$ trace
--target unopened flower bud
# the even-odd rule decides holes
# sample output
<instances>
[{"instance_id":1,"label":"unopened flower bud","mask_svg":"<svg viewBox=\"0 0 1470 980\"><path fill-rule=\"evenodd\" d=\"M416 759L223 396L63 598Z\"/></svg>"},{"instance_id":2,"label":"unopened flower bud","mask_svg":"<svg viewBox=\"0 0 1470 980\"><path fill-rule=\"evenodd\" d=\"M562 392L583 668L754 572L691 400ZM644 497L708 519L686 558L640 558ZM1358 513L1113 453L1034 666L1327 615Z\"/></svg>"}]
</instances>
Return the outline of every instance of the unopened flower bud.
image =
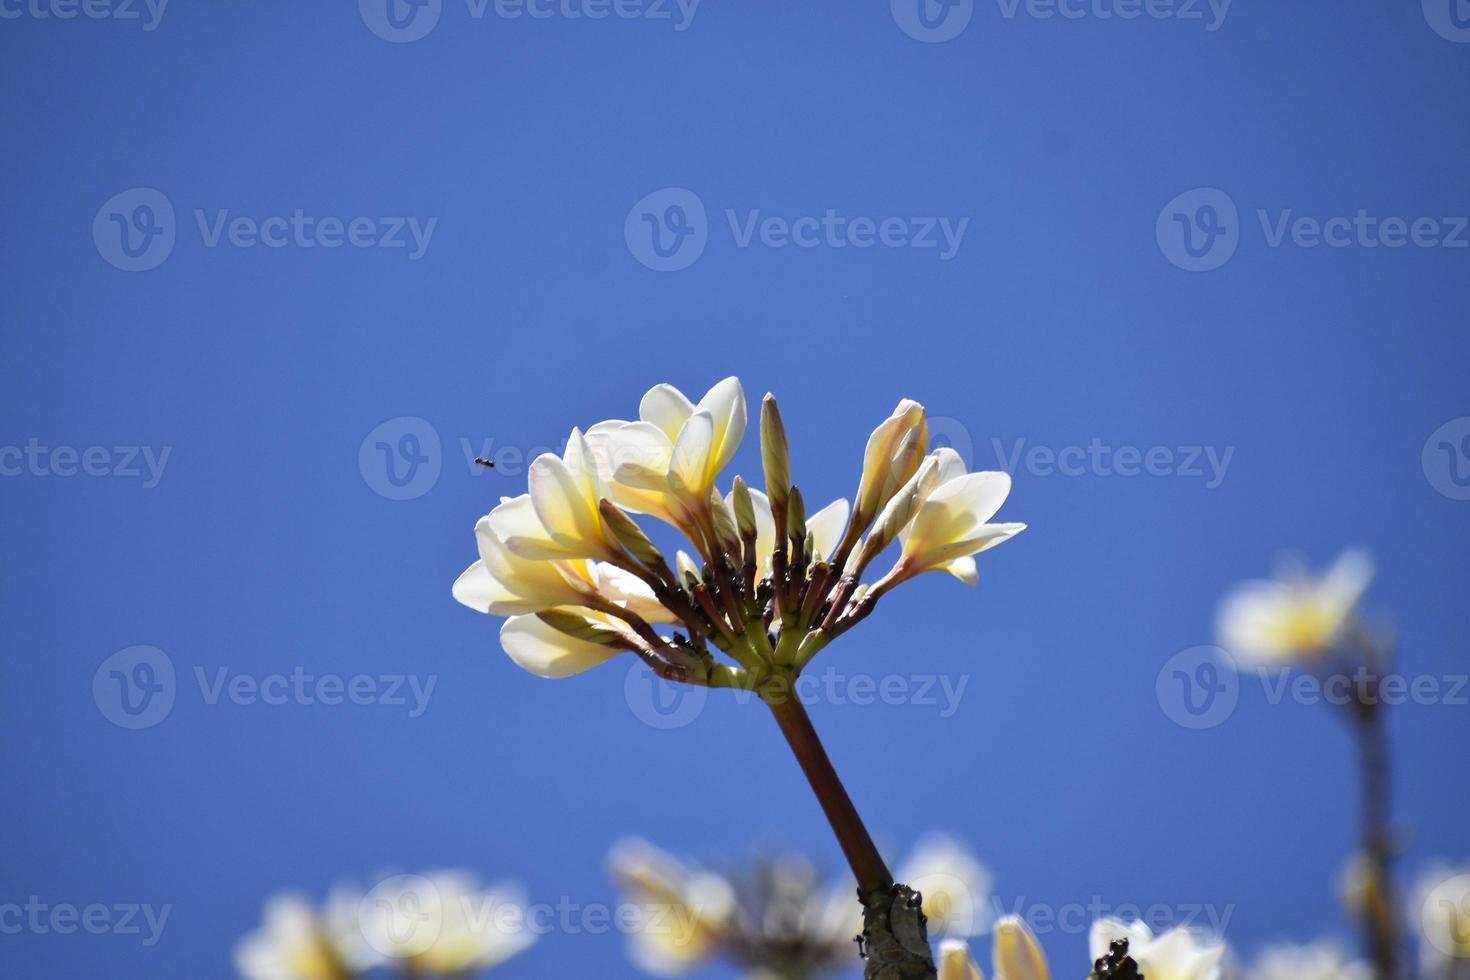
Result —
<instances>
[{"instance_id":1,"label":"unopened flower bud","mask_svg":"<svg viewBox=\"0 0 1470 980\"><path fill-rule=\"evenodd\" d=\"M604 499L599 502L599 509L606 525L618 541L638 562L647 567L656 567L664 561L662 555L642 530L628 514L609 500Z\"/></svg>"},{"instance_id":2,"label":"unopened flower bud","mask_svg":"<svg viewBox=\"0 0 1470 980\"><path fill-rule=\"evenodd\" d=\"M756 539L758 533L753 502L748 488L741 476L735 476L731 497L738 532L743 542L750 543Z\"/></svg>"},{"instance_id":3,"label":"unopened flower bud","mask_svg":"<svg viewBox=\"0 0 1470 980\"><path fill-rule=\"evenodd\" d=\"M790 484L789 448L785 430L774 396L768 393L763 400L761 418L761 444L766 492L772 503L773 510L778 514L784 506Z\"/></svg>"},{"instance_id":4,"label":"unopened flower bud","mask_svg":"<svg viewBox=\"0 0 1470 980\"><path fill-rule=\"evenodd\" d=\"M861 526L872 519L895 493L912 477L924 455L928 434L925 410L919 403L906 399L900 402L891 416L878 426L869 438L865 451L863 469L854 507Z\"/></svg>"},{"instance_id":5,"label":"unopened flower bud","mask_svg":"<svg viewBox=\"0 0 1470 980\"><path fill-rule=\"evenodd\" d=\"M619 634L605 625L585 616L562 609L539 610L535 615L543 622L560 632L576 639L594 643L611 644L619 640Z\"/></svg>"}]
</instances>

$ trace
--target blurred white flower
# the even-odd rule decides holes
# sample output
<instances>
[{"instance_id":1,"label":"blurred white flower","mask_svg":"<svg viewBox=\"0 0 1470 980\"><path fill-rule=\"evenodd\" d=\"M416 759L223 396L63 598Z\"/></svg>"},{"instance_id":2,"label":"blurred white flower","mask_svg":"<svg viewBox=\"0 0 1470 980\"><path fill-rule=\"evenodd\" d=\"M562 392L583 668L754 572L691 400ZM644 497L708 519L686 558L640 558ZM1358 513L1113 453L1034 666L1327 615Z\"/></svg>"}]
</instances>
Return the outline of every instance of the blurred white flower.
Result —
<instances>
[{"instance_id":1,"label":"blurred white flower","mask_svg":"<svg viewBox=\"0 0 1470 980\"><path fill-rule=\"evenodd\" d=\"M384 881L365 896L358 913L360 927L369 945L391 962L421 974L461 974L493 967L522 951L536 940L526 918L525 901L519 890L511 886L480 888L471 874L445 870L424 875L399 875Z\"/></svg>"},{"instance_id":2,"label":"blurred white flower","mask_svg":"<svg viewBox=\"0 0 1470 980\"><path fill-rule=\"evenodd\" d=\"M723 877L711 872L689 868L675 858L644 840L628 839L616 844L609 855L610 870L626 895L641 907L640 926L629 935L629 956L645 971L662 977L685 972L714 955L726 940L737 910L734 887Z\"/></svg>"},{"instance_id":3,"label":"blurred white flower","mask_svg":"<svg viewBox=\"0 0 1470 980\"><path fill-rule=\"evenodd\" d=\"M937 962L938 972L938 980L984 980L983 973L972 959L968 945L963 940L947 939L939 943Z\"/></svg>"},{"instance_id":4,"label":"blurred white flower","mask_svg":"<svg viewBox=\"0 0 1470 980\"><path fill-rule=\"evenodd\" d=\"M336 889L320 911L301 896L285 894L272 897L264 906L261 928L238 941L233 954L236 971L245 980L347 980L373 965L377 959L364 941L357 922L359 895Z\"/></svg>"},{"instance_id":5,"label":"blurred white flower","mask_svg":"<svg viewBox=\"0 0 1470 980\"><path fill-rule=\"evenodd\" d=\"M931 939L969 937L979 934L989 927L989 907L986 900L991 893L992 877L988 869L967 849L951 836L933 834L921 839L897 872L897 879L920 893Z\"/></svg>"},{"instance_id":6,"label":"blurred white flower","mask_svg":"<svg viewBox=\"0 0 1470 980\"><path fill-rule=\"evenodd\" d=\"M1420 876L1414 889L1410 912L1417 915L1420 938L1420 968L1426 980L1470 976L1470 867L1457 868L1439 867L1428 871Z\"/></svg>"},{"instance_id":7,"label":"blurred white flower","mask_svg":"<svg viewBox=\"0 0 1470 980\"><path fill-rule=\"evenodd\" d=\"M1352 961L1338 945L1328 941L1321 941L1307 945L1282 944L1268 947L1260 952L1253 967L1246 972L1246 980L1373 980L1373 970L1369 964L1359 961Z\"/></svg>"},{"instance_id":8,"label":"blurred white flower","mask_svg":"<svg viewBox=\"0 0 1470 980\"><path fill-rule=\"evenodd\" d=\"M1359 601L1373 578L1372 558L1363 550L1347 550L1324 573L1314 576L1301 567L1290 568L1273 580L1248 581L1237 585L1224 599L1218 612L1217 629L1220 645L1242 661L1272 666L1314 662L1338 643L1353 620Z\"/></svg>"},{"instance_id":9,"label":"blurred white flower","mask_svg":"<svg viewBox=\"0 0 1470 980\"><path fill-rule=\"evenodd\" d=\"M1089 936L1090 954L1094 960L1106 956L1113 941L1123 939L1129 942L1128 954L1138 965L1140 972L1149 980L1223 980L1222 962L1226 949L1223 943L1206 945L1195 934L1184 928L1175 928L1155 937L1147 924L1140 921L1126 922L1116 918L1106 917L1094 922Z\"/></svg>"}]
</instances>

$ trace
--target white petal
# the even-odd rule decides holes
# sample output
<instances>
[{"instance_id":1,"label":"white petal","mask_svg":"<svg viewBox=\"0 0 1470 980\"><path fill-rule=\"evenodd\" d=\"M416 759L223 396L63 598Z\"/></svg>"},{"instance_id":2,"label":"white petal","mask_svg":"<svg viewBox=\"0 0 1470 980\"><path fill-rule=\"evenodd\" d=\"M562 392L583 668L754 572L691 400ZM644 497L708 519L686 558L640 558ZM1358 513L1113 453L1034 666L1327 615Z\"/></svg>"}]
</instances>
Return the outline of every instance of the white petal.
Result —
<instances>
[{"instance_id":1,"label":"white petal","mask_svg":"<svg viewBox=\"0 0 1470 980\"><path fill-rule=\"evenodd\" d=\"M947 572L965 584L974 587L978 581L978 569L973 556L965 556L936 566L940 569Z\"/></svg>"},{"instance_id":2,"label":"white petal","mask_svg":"<svg viewBox=\"0 0 1470 980\"><path fill-rule=\"evenodd\" d=\"M692 415L685 423L674 446L669 471L670 486L700 500L708 486L705 477L711 452L714 429L714 421L708 412L700 411Z\"/></svg>"},{"instance_id":3,"label":"white petal","mask_svg":"<svg viewBox=\"0 0 1470 980\"><path fill-rule=\"evenodd\" d=\"M572 470L564 461L553 454L547 453L540 456L531 464L528 480L532 504L541 524L552 541L570 551L579 552L578 557L589 557L598 554L601 534L595 515L589 515L584 476Z\"/></svg>"},{"instance_id":4,"label":"white petal","mask_svg":"<svg viewBox=\"0 0 1470 980\"><path fill-rule=\"evenodd\" d=\"M483 561L477 560L462 573L453 584L452 595L456 600L469 607L483 613L490 613L492 605L506 597L504 589L490 574Z\"/></svg>"},{"instance_id":5,"label":"white petal","mask_svg":"<svg viewBox=\"0 0 1470 980\"><path fill-rule=\"evenodd\" d=\"M956 476L940 485L929 497L929 501L962 507L970 516L976 525L985 524L1000 508L1011 490L1011 476L1003 471L982 471Z\"/></svg>"},{"instance_id":6,"label":"white petal","mask_svg":"<svg viewBox=\"0 0 1470 980\"><path fill-rule=\"evenodd\" d=\"M615 648L577 639L560 632L533 615L525 615L508 618L500 631L501 644L511 659L528 672L547 678L560 678L579 673L604 662L620 652Z\"/></svg>"},{"instance_id":7,"label":"white petal","mask_svg":"<svg viewBox=\"0 0 1470 980\"><path fill-rule=\"evenodd\" d=\"M825 559L829 557L840 541L847 524L850 508L847 500L843 498L831 503L807 518L807 530L813 535L815 554L818 558Z\"/></svg>"},{"instance_id":8,"label":"white petal","mask_svg":"<svg viewBox=\"0 0 1470 980\"><path fill-rule=\"evenodd\" d=\"M713 428L705 478L706 483L712 482L714 478L728 463L736 451L743 436L747 422L747 409L743 390L737 377L729 377L716 384L700 401L694 408L694 413L707 412L712 419Z\"/></svg>"},{"instance_id":9,"label":"white petal","mask_svg":"<svg viewBox=\"0 0 1470 980\"><path fill-rule=\"evenodd\" d=\"M935 458L938 466L937 485L947 483L960 476L964 475L966 471L963 459L955 450L949 447L941 447L932 451L931 456Z\"/></svg>"},{"instance_id":10,"label":"white petal","mask_svg":"<svg viewBox=\"0 0 1470 980\"><path fill-rule=\"evenodd\" d=\"M694 410L692 403L675 387L667 383L657 385L645 393L640 403L639 415L642 421L653 424L663 432L671 444L676 441L680 430Z\"/></svg>"}]
</instances>

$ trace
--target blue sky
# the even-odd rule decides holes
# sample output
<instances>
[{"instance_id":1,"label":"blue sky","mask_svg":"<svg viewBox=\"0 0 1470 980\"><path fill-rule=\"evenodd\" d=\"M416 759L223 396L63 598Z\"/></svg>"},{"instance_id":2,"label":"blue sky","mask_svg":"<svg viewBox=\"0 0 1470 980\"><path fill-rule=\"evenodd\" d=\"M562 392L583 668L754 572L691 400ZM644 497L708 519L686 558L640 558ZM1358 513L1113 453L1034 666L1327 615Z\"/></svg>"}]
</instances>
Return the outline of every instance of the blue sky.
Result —
<instances>
[{"instance_id":1,"label":"blue sky","mask_svg":"<svg viewBox=\"0 0 1470 980\"><path fill-rule=\"evenodd\" d=\"M1218 596L1292 547L1321 564L1347 544L1371 548L1380 568L1367 605L1396 624L1403 673L1445 679L1464 674L1470 502L1460 499L1470 401L1464 111L1470 44L1437 3L1154 4L1130 20L1119 0L1050 6L985 0L922 20L902 3L627 5L602 20L443 0L407 36L371 4L107 4L66 20L48 0L0 0L6 179L1 457L0 595L7 632L0 733L11 752L0 902L170 906L160 938L25 931L0 937L0 961L16 976L228 976L230 947L274 891L451 865L523 882L537 901L614 902L605 849L630 832L715 864L789 846L834 869L841 858L774 726L758 707L713 695L689 725L665 731L640 718L623 663L555 684L523 674L498 651L495 622L452 603L448 586L473 556L473 520L525 482L513 461L601 418L631 416L644 389L666 380L695 395L728 374L780 398L808 501L852 494L866 436L901 396L921 400L975 467L1017 470L1002 516L1031 528L982 560L977 590L934 575L906 586L815 663L848 676L965 679L958 705L819 703L811 711L874 834L893 857L931 829L966 839L992 869L1005 908L1083 903L1228 907L1228 938L1248 951L1272 939L1344 932L1334 890L1356 826L1352 742L1327 707L1271 700L1249 677L1229 718L1203 731L1178 726L1155 694L1158 674L1176 653L1211 641ZM1406 868L1470 858L1459 778L1470 708L1447 697L1391 712ZM109 657L141 644L162 650L177 674L172 710L138 731L115 725L92 681ZM505 976L634 976L616 935L548 935ZM373 679L362 704L251 703L209 690L297 673ZM1057 971L1083 973L1083 935L1042 935ZM392 675L434 684L421 711L384 701ZM390 482L376 443L423 462L415 485ZM902 794L873 775L888 766L913 772ZM466 460L487 448L508 453L493 473ZM729 472L759 470L752 438Z\"/></svg>"}]
</instances>

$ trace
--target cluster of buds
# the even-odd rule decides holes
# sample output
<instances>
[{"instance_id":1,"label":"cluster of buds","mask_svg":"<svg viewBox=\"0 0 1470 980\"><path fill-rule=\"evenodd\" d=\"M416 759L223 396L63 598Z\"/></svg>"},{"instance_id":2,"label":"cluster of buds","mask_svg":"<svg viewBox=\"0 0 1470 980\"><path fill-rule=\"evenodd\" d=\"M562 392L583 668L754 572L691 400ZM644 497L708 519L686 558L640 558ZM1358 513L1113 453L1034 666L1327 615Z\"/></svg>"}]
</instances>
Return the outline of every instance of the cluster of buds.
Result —
<instances>
[{"instance_id":1,"label":"cluster of buds","mask_svg":"<svg viewBox=\"0 0 1470 980\"><path fill-rule=\"evenodd\" d=\"M924 407L905 399L869 438L854 504L842 499L811 513L793 477L787 435L774 397L766 395L759 414L764 493L737 476L724 494L715 482L737 449L747 423L746 401L738 379L728 377L694 404L672 385L658 385L643 395L637 421L611 420L571 432L564 454L545 453L530 465L528 493L504 500L475 526L481 557L454 583L455 598L482 612L509 617L501 632L502 646L519 665L541 676L566 677L631 650L663 678L712 686L762 690L792 678L827 644L867 616L884 593L924 571L943 570L972 585L976 579L974 556L1020 532L1024 524L988 523L1010 492L1005 472L967 473L959 455L946 447L929 452ZM668 522L688 539L693 553L678 549L671 562L634 518L637 513ZM892 568L868 585L862 582L870 564L895 541L902 549ZM729 659L716 660L711 646Z\"/></svg>"}]
</instances>

